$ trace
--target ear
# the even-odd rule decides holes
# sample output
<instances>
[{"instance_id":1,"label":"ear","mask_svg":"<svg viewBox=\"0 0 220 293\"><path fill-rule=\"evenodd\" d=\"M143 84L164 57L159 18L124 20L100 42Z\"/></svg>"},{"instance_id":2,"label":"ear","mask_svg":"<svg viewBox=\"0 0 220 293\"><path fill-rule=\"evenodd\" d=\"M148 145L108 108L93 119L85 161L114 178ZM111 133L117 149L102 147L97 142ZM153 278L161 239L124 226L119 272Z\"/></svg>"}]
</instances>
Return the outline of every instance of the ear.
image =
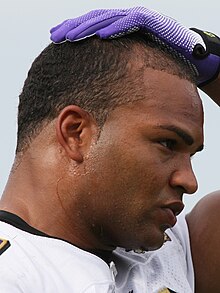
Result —
<instances>
[{"instance_id":1,"label":"ear","mask_svg":"<svg viewBox=\"0 0 220 293\"><path fill-rule=\"evenodd\" d=\"M60 144L65 150L67 155L73 160L79 163L83 162L84 156L91 144L95 134L98 130L97 124L90 114L81 108L75 105L69 105L62 110L58 117L56 125L56 131L57 139Z\"/></svg>"}]
</instances>

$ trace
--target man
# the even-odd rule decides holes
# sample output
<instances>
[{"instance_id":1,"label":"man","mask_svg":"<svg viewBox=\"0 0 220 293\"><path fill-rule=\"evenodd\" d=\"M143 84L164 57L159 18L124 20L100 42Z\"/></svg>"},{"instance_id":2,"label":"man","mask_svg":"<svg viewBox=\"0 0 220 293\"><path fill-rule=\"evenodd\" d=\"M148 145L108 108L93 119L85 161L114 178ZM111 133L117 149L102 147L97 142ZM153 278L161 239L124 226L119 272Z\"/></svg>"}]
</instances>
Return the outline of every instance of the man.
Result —
<instances>
[{"instance_id":1,"label":"man","mask_svg":"<svg viewBox=\"0 0 220 293\"><path fill-rule=\"evenodd\" d=\"M64 40L73 41L95 34L102 38L113 38L128 34L135 30L139 30L148 35L153 33L154 38L158 43L162 42L169 46L169 50L173 49L186 58L194 65L198 72L197 81L197 85L204 91L220 106L220 102L219 87L220 89L219 79L215 79L219 71L219 65L220 45L218 37L211 33L194 29L195 33L187 31L179 24L165 16L145 8L138 7L129 9L102 10L92 11L85 15L76 19L66 21L51 30L53 42L59 42ZM129 286L138 286L137 292L159 292L158 289L161 285L168 286L177 292L189 292L194 291L193 276L193 271L186 223L182 216L178 223L174 228L167 232L172 240L164 246L159 251L149 252L139 256L127 253L122 250L118 250L115 261L119 268L123 268L119 272L117 279L122 273L123 277L118 283L119 288L130 288ZM219 259L217 250L219 237L217 229L219 216L218 213L219 193L217 192L212 195L208 196L201 200L187 217L187 221L189 226L191 246L195 273L196 292L220 292L220 288L218 279L219 273L218 269L219 265ZM205 45L197 39L200 34L205 42Z\"/></svg>"},{"instance_id":2,"label":"man","mask_svg":"<svg viewBox=\"0 0 220 293\"><path fill-rule=\"evenodd\" d=\"M113 258L112 252L117 246L129 250L155 250L164 244L164 232L175 224L177 215L183 210L182 193L193 193L197 188L197 183L191 166L190 157L203 148L203 114L201 102L194 81L194 77L188 63L174 58L162 44L160 48L151 39L147 39L140 33L105 42L95 37L74 44L66 43L58 45L50 44L40 55L32 65L20 97L18 120L18 141L15 162L0 203L1 259L1 292L114 292L115 288Z\"/></svg>"}]
</instances>

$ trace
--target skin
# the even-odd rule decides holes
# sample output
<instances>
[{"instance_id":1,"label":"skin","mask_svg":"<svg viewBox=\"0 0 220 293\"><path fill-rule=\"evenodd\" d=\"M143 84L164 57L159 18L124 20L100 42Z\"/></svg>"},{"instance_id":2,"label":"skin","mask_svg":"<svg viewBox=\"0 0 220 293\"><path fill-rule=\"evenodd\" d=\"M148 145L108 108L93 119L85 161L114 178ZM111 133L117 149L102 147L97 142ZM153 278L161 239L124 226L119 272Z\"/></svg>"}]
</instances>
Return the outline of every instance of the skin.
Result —
<instances>
[{"instance_id":1,"label":"skin","mask_svg":"<svg viewBox=\"0 0 220 293\"><path fill-rule=\"evenodd\" d=\"M190 232L191 246L194 267L195 275L195 292L198 293L212 292L219 293L220 291L219 281L220 271L220 255L218 247L220 242L219 224L220 194L220 190L208 195L201 199L191 212L187 216L187 220Z\"/></svg>"},{"instance_id":2,"label":"skin","mask_svg":"<svg viewBox=\"0 0 220 293\"><path fill-rule=\"evenodd\" d=\"M218 76L218 78L205 86L204 86L200 89L205 92L208 96L210 96L215 103L219 106L220 106L220 76Z\"/></svg>"},{"instance_id":3,"label":"skin","mask_svg":"<svg viewBox=\"0 0 220 293\"><path fill-rule=\"evenodd\" d=\"M203 123L201 102L194 88L190 83L164 73L154 71L150 74L146 71L148 82L151 86L150 91L153 98L149 98L118 108L111 114L102 131L99 139L99 143L95 145L91 153L93 170L92 177L85 177L86 182L85 186L91 191L96 177L100 189L96 191L97 199L102 198L104 193L106 198L104 204L109 206L107 212L108 218L106 218L106 211L103 206L100 210L105 212L99 214L94 206L94 212L100 220L95 219L96 225L100 222L106 225L103 235L104 241L113 246L117 245L128 248L156 249L163 244L163 233L165 229L174 225L176 220L174 214L178 213L183 209L182 198L183 192L194 193L198 186L191 165L190 156L200 149L203 142L202 122ZM164 129L168 125L178 127L195 139L193 145L188 145L173 131ZM177 140L177 145L173 147L171 140ZM147 92L147 88L142 88L141 92ZM164 104L164 100L169 99L169 103ZM158 73L161 81L158 85ZM167 90L167 84L169 84L169 94ZM174 111L173 104L177 104ZM93 163L93 156L96 161ZM118 173L120 169L120 178Z\"/></svg>"},{"instance_id":4,"label":"skin","mask_svg":"<svg viewBox=\"0 0 220 293\"><path fill-rule=\"evenodd\" d=\"M219 293L220 291L219 281L220 271L220 260L219 245L220 241L219 224L220 192L219 190L208 195L204 196L186 217L189 229L192 255L195 274L195 293L203 293L212 292ZM201 88L219 107L220 105L220 77L219 77L207 85Z\"/></svg>"},{"instance_id":5,"label":"skin","mask_svg":"<svg viewBox=\"0 0 220 293\"><path fill-rule=\"evenodd\" d=\"M29 148L20 158L16 158L14 167L0 203L0 208L17 214L32 226L50 235L64 239L84 249L93 250L111 250L118 246L133 249L142 248L146 250L159 248L163 243L163 234L166 229L174 225L176 221L176 216L183 208L182 197L184 193L194 193L198 187L191 165L190 157L202 149L203 141L203 111L201 101L195 86L188 81L164 72L149 69L145 69L141 80L137 82L136 91L142 99L135 102L119 106L110 113L101 131L91 115L75 105L71 105L63 109L57 119L48 124L32 142ZM138 70L139 65L131 60L132 70Z\"/></svg>"}]
</instances>

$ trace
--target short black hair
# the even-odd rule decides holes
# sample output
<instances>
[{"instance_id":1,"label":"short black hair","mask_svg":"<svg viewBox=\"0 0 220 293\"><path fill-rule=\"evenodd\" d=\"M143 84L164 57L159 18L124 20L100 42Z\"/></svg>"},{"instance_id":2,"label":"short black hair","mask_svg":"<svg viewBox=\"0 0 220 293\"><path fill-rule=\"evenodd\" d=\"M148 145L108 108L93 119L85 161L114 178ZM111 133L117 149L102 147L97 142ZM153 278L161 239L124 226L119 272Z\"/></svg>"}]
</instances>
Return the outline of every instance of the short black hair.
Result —
<instances>
[{"instance_id":1,"label":"short black hair","mask_svg":"<svg viewBox=\"0 0 220 293\"><path fill-rule=\"evenodd\" d=\"M100 127L103 125L109 112L120 104L128 102L131 99L137 99L135 93L131 95L132 90L136 81L135 76L129 74L129 66L130 62L134 56L134 47L141 46L145 48L141 54L143 57L144 67L148 67L164 71L194 82L192 72L187 65L165 47L159 45L149 38L142 34L138 33L134 33L127 36L111 40L101 40L97 37L93 37L74 43L66 42L59 44L52 43L43 50L40 55L36 58L31 67L19 98L17 146L16 152L24 151L28 146L33 138L41 131L44 126L58 116L59 112L66 106L72 104L78 105L93 115Z\"/></svg>"}]
</instances>

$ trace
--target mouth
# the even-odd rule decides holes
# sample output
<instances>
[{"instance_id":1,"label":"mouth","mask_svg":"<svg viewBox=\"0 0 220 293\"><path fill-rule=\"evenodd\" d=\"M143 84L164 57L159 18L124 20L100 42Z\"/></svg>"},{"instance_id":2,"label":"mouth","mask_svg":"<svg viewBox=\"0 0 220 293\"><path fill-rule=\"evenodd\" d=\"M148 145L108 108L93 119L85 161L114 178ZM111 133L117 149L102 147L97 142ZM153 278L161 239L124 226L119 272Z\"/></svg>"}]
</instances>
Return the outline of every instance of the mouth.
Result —
<instances>
[{"instance_id":1,"label":"mouth","mask_svg":"<svg viewBox=\"0 0 220 293\"><path fill-rule=\"evenodd\" d=\"M176 224L177 220L177 219L175 215L171 209L169 208L163 208L164 216L164 222L162 226L163 228L163 230L165 230L172 227Z\"/></svg>"},{"instance_id":2,"label":"mouth","mask_svg":"<svg viewBox=\"0 0 220 293\"><path fill-rule=\"evenodd\" d=\"M183 209L184 208L184 204L180 201L175 201L177 202L173 202L163 207L162 208L164 216L164 222L163 227L167 229L172 227L176 224L177 220L177 215L179 215Z\"/></svg>"}]
</instances>

